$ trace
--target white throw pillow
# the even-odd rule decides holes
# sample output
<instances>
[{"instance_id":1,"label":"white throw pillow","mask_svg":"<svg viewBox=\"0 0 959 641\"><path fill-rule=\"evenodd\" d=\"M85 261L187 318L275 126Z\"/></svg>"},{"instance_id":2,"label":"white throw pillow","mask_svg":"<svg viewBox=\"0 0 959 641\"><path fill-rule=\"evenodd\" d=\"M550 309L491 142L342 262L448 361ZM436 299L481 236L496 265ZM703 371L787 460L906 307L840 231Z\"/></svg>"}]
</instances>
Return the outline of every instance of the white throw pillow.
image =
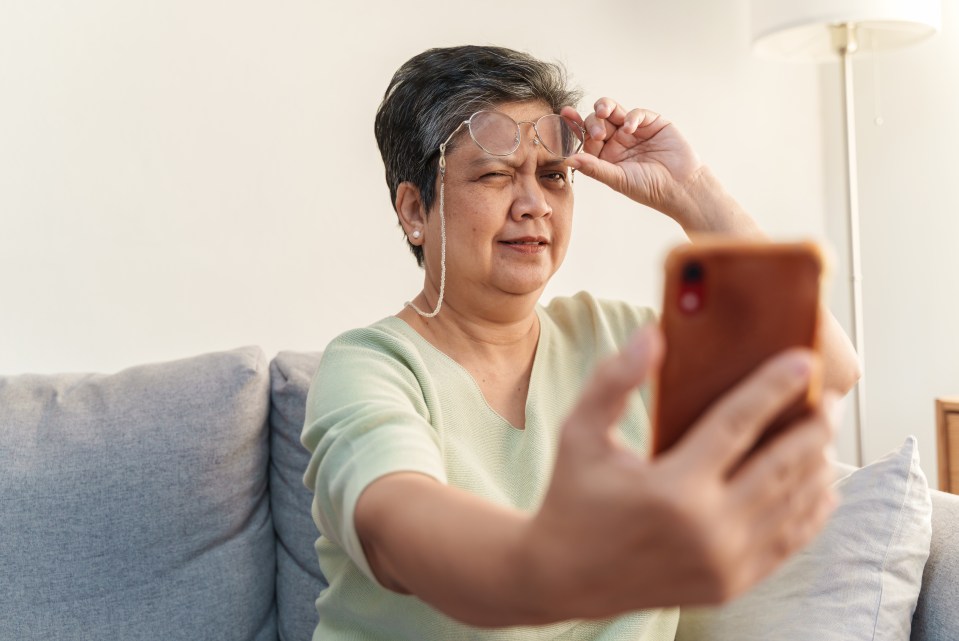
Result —
<instances>
[{"instance_id":1,"label":"white throw pillow","mask_svg":"<svg viewBox=\"0 0 959 641\"><path fill-rule=\"evenodd\" d=\"M720 608L682 609L676 641L754 641L785 640L848 641L908 641L931 539L931 503L926 479L920 468L916 439L910 435L901 448L837 481L836 487L843 501L822 532L808 547L787 562L776 573L741 598Z\"/></svg>"}]
</instances>

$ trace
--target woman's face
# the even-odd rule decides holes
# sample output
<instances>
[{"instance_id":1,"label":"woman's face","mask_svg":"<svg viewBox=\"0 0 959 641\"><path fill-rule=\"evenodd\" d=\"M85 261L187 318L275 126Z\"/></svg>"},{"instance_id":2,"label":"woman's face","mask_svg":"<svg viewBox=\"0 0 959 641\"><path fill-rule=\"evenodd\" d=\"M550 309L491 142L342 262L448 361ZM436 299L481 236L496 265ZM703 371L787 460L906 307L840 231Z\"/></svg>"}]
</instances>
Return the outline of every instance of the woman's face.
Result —
<instances>
[{"instance_id":1,"label":"woman's face","mask_svg":"<svg viewBox=\"0 0 959 641\"><path fill-rule=\"evenodd\" d=\"M531 124L520 124L521 142L517 150L508 156L494 156L481 149L471 138L465 125L454 138L455 146L446 152L445 203L447 246L447 296L468 300L461 297L499 293L519 295L540 293L562 262L568 246L572 221L573 195L565 162L534 142L535 133ZM495 108L519 122L536 120L551 111L545 103L535 101L500 104ZM433 241L424 247L428 269L438 277L440 265L440 243ZM439 197L428 219L428 238L438 240L440 236Z\"/></svg>"}]
</instances>

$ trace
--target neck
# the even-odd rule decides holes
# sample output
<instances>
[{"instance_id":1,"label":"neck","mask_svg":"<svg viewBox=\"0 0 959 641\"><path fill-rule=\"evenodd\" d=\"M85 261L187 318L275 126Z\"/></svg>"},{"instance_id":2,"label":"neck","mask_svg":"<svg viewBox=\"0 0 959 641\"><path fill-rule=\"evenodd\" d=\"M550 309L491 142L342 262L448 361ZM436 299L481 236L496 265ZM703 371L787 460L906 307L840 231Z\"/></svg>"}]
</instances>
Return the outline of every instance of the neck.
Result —
<instances>
[{"instance_id":1,"label":"neck","mask_svg":"<svg viewBox=\"0 0 959 641\"><path fill-rule=\"evenodd\" d=\"M397 315L435 346L456 360L466 359L481 354L488 358L496 353L513 354L531 353L535 348L539 335L539 323L535 308L541 291L525 295L500 294L497 301L481 306L476 305L474 301L461 301L455 296L447 295L440 314L432 318L424 318L409 307L404 307ZM425 289L412 301L422 309L434 309L438 294L433 291L429 296Z\"/></svg>"}]
</instances>

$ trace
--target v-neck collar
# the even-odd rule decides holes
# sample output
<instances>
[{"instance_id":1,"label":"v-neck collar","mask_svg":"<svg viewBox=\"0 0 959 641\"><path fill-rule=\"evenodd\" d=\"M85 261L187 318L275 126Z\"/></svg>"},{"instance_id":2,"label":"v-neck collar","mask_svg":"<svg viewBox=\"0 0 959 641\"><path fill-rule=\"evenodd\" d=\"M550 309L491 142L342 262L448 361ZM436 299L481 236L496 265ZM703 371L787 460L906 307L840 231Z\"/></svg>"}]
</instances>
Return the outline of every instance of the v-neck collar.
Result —
<instances>
[{"instance_id":1,"label":"v-neck collar","mask_svg":"<svg viewBox=\"0 0 959 641\"><path fill-rule=\"evenodd\" d=\"M491 415L514 432L521 434L528 432L532 422L530 412L530 399L534 397L534 390L538 387L539 375L550 332L550 320L538 304L535 308L538 320L539 331L526 399L524 404L525 428L519 428L513 425L490 406L481 388L471 373L457 361L430 342L405 321L399 317L391 316L383 320L389 324L422 348L432 352L453 369L459 371L473 388Z\"/></svg>"}]
</instances>

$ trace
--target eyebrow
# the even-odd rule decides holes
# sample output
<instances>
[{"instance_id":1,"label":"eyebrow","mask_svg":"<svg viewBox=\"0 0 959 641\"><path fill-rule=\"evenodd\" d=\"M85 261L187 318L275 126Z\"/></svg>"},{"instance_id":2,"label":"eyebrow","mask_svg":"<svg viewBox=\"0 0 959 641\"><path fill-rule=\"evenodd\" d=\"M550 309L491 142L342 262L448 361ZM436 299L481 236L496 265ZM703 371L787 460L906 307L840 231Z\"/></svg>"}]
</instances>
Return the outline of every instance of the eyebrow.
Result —
<instances>
[{"instance_id":1,"label":"eyebrow","mask_svg":"<svg viewBox=\"0 0 959 641\"><path fill-rule=\"evenodd\" d=\"M520 163L515 162L515 160L511 160L511 156L500 156L484 155L468 162L468 166L472 169L476 169L494 165L505 165L512 168L518 167ZM555 158L542 163L538 164L538 168L550 168L565 167L565 158Z\"/></svg>"}]
</instances>

